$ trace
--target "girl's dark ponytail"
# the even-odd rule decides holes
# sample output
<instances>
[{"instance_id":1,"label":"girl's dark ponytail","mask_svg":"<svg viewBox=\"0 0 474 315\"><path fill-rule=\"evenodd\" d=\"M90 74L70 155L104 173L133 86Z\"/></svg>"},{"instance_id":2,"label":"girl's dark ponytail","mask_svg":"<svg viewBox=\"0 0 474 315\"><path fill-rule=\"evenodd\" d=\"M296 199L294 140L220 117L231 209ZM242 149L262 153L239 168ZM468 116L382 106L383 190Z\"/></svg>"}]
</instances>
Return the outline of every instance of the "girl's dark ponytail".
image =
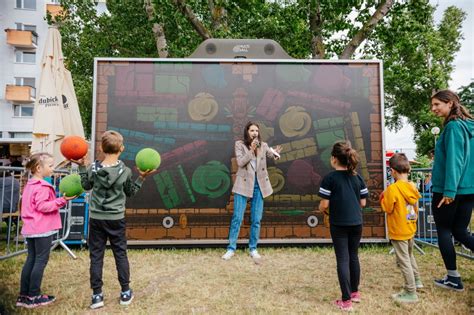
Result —
<instances>
[{"instance_id":1,"label":"girl's dark ponytail","mask_svg":"<svg viewBox=\"0 0 474 315\"><path fill-rule=\"evenodd\" d=\"M352 148L349 141L341 141L335 143L332 150L331 155L335 157L341 165L347 167L348 172L352 174L356 174L356 169L359 162L359 157L357 151Z\"/></svg>"}]
</instances>

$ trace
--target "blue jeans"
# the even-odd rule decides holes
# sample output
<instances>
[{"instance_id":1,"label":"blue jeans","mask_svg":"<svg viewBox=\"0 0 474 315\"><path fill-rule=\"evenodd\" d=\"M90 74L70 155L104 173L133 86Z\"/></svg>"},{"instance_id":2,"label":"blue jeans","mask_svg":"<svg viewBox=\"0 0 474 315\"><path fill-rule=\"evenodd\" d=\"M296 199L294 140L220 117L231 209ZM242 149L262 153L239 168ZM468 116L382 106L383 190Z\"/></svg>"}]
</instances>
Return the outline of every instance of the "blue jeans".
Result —
<instances>
[{"instance_id":1,"label":"blue jeans","mask_svg":"<svg viewBox=\"0 0 474 315\"><path fill-rule=\"evenodd\" d=\"M249 248L251 251L256 249L260 234L260 223L263 213L263 199L256 177L253 194L251 201L251 224L249 244ZM237 247L237 241L247 202L247 197L241 195L236 193L234 196L234 209L229 232L229 244L227 249L235 251Z\"/></svg>"}]
</instances>

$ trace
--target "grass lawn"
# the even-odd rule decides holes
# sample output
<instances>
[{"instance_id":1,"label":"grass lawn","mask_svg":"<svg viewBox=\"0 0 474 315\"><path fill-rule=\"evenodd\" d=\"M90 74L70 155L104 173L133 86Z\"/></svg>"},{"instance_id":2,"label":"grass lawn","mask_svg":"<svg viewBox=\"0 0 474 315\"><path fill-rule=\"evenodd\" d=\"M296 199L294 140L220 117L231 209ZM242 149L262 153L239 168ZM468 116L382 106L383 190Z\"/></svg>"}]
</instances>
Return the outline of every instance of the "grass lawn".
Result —
<instances>
[{"instance_id":1,"label":"grass lawn","mask_svg":"<svg viewBox=\"0 0 474 315\"><path fill-rule=\"evenodd\" d=\"M135 314L161 314L178 313L182 314L263 313L281 314L296 313L321 314L340 313L331 305L340 295L336 271L336 263L332 246L301 248L260 248L263 262L257 266L249 257L247 251L239 250L229 262L221 260L224 249L128 250L131 267L131 285L136 295L130 307L119 306L119 288L112 252L107 250L105 259L104 280L105 307L96 311L89 310L90 296L88 251L76 249L77 261L70 258L64 250L57 250L53 252L45 272L42 288L45 293L57 296L57 301L52 305L38 308L33 311L15 308L14 303L19 290L20 273L26 254L0 262L0 313L89 314L99 313L112 314L128 313ZM391 301L391 294L400 290L403 283L402 277L395 265L394 256L388 254L390 247L365 245L361 250L360 255L362 272L360 289L363 302L354 305L354 312L362 314L466 314L474 313L474 261L459 257L458 264L466 289L460 293L441 289L434 286L432 280L445 274L441 256L436 248L424 247L426 255L416 254L425 288L419 291L420 302L412 305L402 305Z\"/></svg>"}]
</instances>

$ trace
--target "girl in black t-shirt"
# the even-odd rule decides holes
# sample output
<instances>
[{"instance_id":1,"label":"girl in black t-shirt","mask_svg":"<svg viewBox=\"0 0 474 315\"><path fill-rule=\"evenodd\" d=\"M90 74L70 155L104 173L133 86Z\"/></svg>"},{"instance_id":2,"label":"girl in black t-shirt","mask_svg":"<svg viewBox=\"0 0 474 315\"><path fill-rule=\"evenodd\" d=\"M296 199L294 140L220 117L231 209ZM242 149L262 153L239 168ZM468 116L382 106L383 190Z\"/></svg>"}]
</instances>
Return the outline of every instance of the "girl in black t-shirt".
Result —
<instances>
[{"instance_id":1,"label":"girl in black t-shirt","mask_svg":"<svg viewBox=\"0 0 474 315\"><path fill-rule=\"evenodd\" d=\"M342 299L335 302L336 306L342 310L348 311L352 310L352 302L360 302L360 294L358 290L360 275L360 267L358 255L358 249L362 233L362 212L361 207L365 207L368 190L361 176L357 174L355 170L359 162L358 154L351 146L349 142L337 142L332 149L330 163L335 170L323 178L318 194L322 199L319 205L319 209L329 216L330 230L336 255L338 279L342 293Z\"/></svg>"}]
</instances>

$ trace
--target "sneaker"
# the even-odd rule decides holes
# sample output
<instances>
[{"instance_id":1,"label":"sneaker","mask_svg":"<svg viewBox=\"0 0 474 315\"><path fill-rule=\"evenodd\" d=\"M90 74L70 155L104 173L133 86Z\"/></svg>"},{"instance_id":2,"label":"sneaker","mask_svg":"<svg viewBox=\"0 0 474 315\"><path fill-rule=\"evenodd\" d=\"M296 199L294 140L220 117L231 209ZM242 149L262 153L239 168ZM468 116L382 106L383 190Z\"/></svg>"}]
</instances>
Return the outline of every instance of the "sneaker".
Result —
<instances>
[{"instance_id":1,"label":"sneaker","mask_svg":"<svg viewBox=\"0 0 474 315\"><path fill-rule=\"evenodd\" d=\"M90 308L93 309L95 309L100 308L104 306L104 298L102 293L98 293L100 294L93 294L92 296Z\"/></svg>"},{"instance_id":2,"label":"sneaker","mask_svg":"<svg viewBox=\"0 0 474 315\"><path fill-rule=\"evenodd\" d=\"M416 278L415 281L416 289L420 289L424 288L424 286L421 280L422 279Z\"/></svg>"},{"instance_id":3,"label":"sneaker","mask_svg":"<svg viewBox=\"0 0 474 315\"><path fill-rule=\"evenodd\" d=\"M133 293L131 289L125 292L121 292L120 301L120 305L129 305L133 299Z\"/></svg>"},{"instance_id":4,"label":"sneaker","mask_svg":"<svg viewBox=\"0 0 474 315\"><path fill-rule=\"evenodd\" d=\"M36 307L48 305L54 302L57 299L53 296L47 295L38 295L40 296L30 297L29 300L30 300L29 303L25 303L25 307L30 308L34 308Z\"/></svg>"},{"instance_id":5,"label":"sneaker","mask_svg":"<svg viewBox=\"0 0 474 315\"><path fill-rule=\"evenodd\" d=\"M446 277L442 279L434 280L435 285L436 285L443 288L452 290L460 292L464 290L464 288L460 277L458 277L446 276Z\"/></svg>"},{"instance_id":6,"label":"sneaker","mask_svg":"<svg viewBox=\"0 0 474 315\"><path fill-rule=\"evenodd\" d=\"M17 298L16 303L16 307L27 307L28 304L30 304L30 300L31 301L29 297L24 295L19 295Z\"/></svg>"},{"instance_id":7,"label":"sneaker","mask_svg":"<svg viewBox=\"0 0 474 315\"><path fill-rule=\"evenodd\" d=\"M262 258L261 256L256 249L251 251L250 252L250 257L256 260L260 260Z\"/></svg>"},{"instance_id":8,"label":"sneaker","mask_svg":"<svg viewBox=\"0 0 474 315\"><path fill-rule=\"evenodd\" d=\"M227 250L225 254L221 257L224 260L229 260L234 256L235 252L232 250Z\"/></svg>"},{"instance_id":9,"label":"sneaker","mask_svg":"<svg viewBox=\"0 0 474 315\"><path fill-rule=\"evenodd\" d=\"M361 299L361 295L359 291L355 291L357 292L352 292L351 295L351 301L356 303L360 303Z\"/></svg>"},{"instance_id":10,"label":"sneaker","mask_svg":"<svg viewBox=\"0 0 474 315\"><path fill-rule=\"evenodd\" d=\"M351 311L353 310L352 305L352 301L350 300L344 301L340 300L336 300L335 303L335 304L340 310L347 311Z\"/></svg>"},{"instance_id":11,"label":"sneaker","mask_svg":"<svg viewBox=\"0 0 474 315\"><path fill-rule=\"evenodd\" d=\"M395 301L403 303L414 303L418 302L418 297L416 293L411 293L404 290L400 292L392 295L392 297Z\"/></svg>"}]
</instances>

